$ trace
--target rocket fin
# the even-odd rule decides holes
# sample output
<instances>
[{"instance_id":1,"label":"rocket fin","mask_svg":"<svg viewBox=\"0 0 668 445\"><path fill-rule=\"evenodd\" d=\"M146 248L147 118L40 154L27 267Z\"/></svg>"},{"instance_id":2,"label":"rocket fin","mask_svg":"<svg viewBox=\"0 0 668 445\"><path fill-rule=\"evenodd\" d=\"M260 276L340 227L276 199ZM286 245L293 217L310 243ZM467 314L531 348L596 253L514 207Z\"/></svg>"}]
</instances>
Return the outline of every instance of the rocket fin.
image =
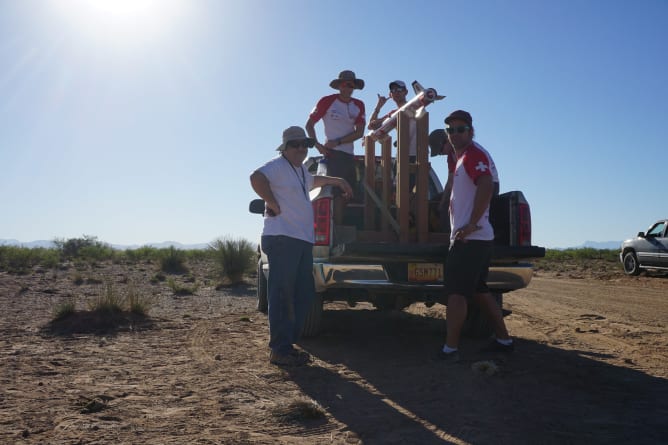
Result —
<instances>
[{"instance_id":1,"label":"rocket fin","mask_svg":"<svg viewBox=\"0 0 668 445\"><path fill-rule=\"evenodd\" d=\"M419 94L420 92L424 91L424 87L416 80L412 82L412 86L414 90L415 94Z\"/></svg>"}]
</instances>

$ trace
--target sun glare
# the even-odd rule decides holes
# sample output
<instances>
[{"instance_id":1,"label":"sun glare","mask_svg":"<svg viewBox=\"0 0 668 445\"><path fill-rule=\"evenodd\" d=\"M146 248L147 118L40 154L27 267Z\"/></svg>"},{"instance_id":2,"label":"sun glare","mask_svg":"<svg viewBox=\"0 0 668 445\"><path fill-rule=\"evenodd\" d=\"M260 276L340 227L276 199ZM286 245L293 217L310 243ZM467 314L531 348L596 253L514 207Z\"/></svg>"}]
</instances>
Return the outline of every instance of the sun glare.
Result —
<instances>
[{"instance_id":1,"label":"sun glare","mask_svg":"<svg viewBox=\"0 0 668 445\"><path fill-rule=\"evenodd\" d=\"M137 47L165 36L173 26L177 19L182 19L189 1L183 0L50 0L53 8L63 20L68 29L82 34L85 39L126 47L131 46Z\"/></svg>"}]
</instances>

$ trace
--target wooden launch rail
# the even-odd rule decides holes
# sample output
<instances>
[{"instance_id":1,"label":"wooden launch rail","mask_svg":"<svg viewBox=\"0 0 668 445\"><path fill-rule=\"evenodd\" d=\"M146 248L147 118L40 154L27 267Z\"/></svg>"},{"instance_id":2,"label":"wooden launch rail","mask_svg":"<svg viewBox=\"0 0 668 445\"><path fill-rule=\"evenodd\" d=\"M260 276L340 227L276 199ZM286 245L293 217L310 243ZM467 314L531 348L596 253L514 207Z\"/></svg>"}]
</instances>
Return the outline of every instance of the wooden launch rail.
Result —
<instances>
[{"instance_id":1,"label":"wooden launch rail","mask_svg":"<svg viewBox=\"0 0 668 445\"><path fill-rule=\"evenodd\" d=\"M428 195L430 164L428 160L428 139L429 117L427 112L422 113L416 120L417 157L414 164L409 162L410 130L410 115L401 111L398 117L397 128L396 185L393 184L392 139L388 137L380 142L381 148L380 165L376 165L376 142L370 136L365 138L365 187L364 231L358 233L358 240L373 241L426 242L443 236L429 233L429 210ZM391 214L392 197L394 193L396 204L396 219ZM414 193L409 189L411 174L415 175L415 186ZM376 216L380 218L378 226L381 230L376 230Z\"/></svg>"}]
</instances>

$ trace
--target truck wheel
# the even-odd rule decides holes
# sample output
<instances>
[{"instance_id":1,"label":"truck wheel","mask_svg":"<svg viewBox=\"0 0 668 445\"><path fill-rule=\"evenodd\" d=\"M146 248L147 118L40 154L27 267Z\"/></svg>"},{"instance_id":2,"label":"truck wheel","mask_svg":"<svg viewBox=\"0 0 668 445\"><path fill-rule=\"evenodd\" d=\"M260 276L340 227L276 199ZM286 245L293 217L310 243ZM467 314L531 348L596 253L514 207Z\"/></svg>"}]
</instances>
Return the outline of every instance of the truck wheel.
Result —
<instances>
[{"instance_id":1,"label":"truck wheel","mask_svg":"<svg viewBox=\"0 0 668 445\"><path fill-rule=\"evenodd\" d=\"M628 275L636 276L640 274L640 269L638 261L636 256L633 251L628 251L630 252L625 253L623 257L623 264L624 272Z\"/></svg>"},{"instance_id":2,"label":"truck wheel","mask_svg":"<svg viewBox=\"0 0 668 445\"><path fill-rule=\"evenodd\" d=\"M494 327L480 308L475 303L468 306L467 315L462 331L462 335L471 338L485 338L491 336L494 332ZM494 292L493 295L499 308L502 309L502 294Z\"/></svg>"},{"instance_id":3,"label":"truck wheel","mask_svg":"<svg viewBox=\"0 0 668 445\"><path fill-rule=\"evenodd\" d=\"M321 327L323 310L323 301L322 294L316 293L310 309L306 317L302 331L302 337L315 337L319 332Z\"/></svg>"},{"instance_id":4,"label":"truck wheel","mask_svg":"<svg viewBox=\"0 0 668 445\"><path fill-rule=\"evenodd\" d=\"M266 314L268 311L268 290L267 279L264 274L262 268L263 265L262 260L258 260L257 273L257 309L258 311Z\"/></svg>"}]
</instances>

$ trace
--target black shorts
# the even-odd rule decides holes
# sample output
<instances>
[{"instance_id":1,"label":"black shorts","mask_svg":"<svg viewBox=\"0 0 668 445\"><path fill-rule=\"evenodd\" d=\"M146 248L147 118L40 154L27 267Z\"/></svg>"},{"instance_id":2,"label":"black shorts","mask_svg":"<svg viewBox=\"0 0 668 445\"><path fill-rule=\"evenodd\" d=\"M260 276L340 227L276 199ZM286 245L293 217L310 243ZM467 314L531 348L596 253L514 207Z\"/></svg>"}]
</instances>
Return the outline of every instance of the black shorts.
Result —
<instances>
[{"instance_id":1,"label":"black shorts","mask_svg":"<svg viewBox=\"0 0 668 445\"><path fill-rule=\"evenodd\" d=\"M354 155L338 150L330 149L327 153L326 157L327 161L327 176L344 178L353 189L355 189L357 180L356 173ZM341 195L342 190L336 187L333 190L335 196Z\"/></svg>"},{"instance_id":2,"label":"black shorts","mask_svg":"<svg viewBox=\"0 0 668 445\"><path fill-rule=\"evenodd\" d=\"M445 297L454 294L464 295L468 300L472 299L474 294L490 292L486 282L488 277L488 273L492 250L492 241L469 240L467 241L456 241L450 246L444 267L444 285Z\"/></svg>"}]
</instances>

